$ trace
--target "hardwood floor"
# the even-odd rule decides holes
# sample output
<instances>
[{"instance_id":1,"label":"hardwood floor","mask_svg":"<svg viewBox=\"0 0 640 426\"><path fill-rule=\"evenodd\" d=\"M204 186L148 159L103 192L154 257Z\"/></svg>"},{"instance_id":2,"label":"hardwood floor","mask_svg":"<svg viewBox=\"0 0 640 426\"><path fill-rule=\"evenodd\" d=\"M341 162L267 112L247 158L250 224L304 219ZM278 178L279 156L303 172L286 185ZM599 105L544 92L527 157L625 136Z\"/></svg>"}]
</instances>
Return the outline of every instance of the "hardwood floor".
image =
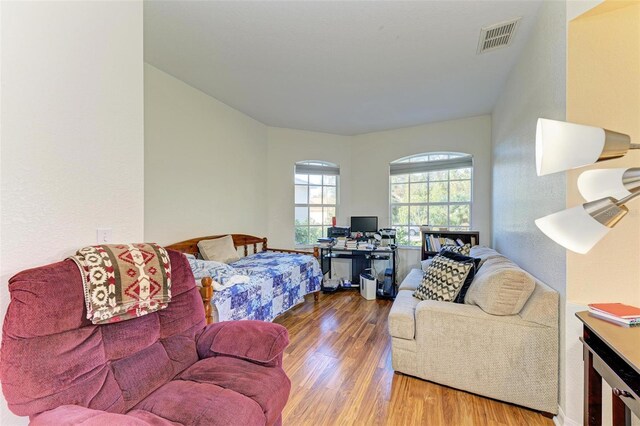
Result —
<instances>
[{"instance_id":1,"label":"hardwood floor","mask_svg":"<svg viewBox=\"0 0 640 426\"><path fill-rule=\"evenodd\" d=\"M283 425L537 425L553 425L553 421L536 412L400 374L395 374L391 366L391 353L390 340L387 330L387 318L391 305L390 301L366 301L356 291L321 296L315 303L312 298L275 320L289 329L291 343L284 354L284 367L292 382L291 396L283 414Z\"/></svg>"}]
</instances>

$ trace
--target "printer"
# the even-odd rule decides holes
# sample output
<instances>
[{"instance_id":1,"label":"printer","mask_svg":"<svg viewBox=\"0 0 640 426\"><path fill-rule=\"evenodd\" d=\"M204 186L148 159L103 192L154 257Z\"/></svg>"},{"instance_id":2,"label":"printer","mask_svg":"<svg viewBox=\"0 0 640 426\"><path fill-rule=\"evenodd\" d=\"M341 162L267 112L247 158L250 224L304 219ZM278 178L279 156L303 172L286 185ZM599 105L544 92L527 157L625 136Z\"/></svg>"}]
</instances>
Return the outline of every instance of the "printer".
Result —
<instances>
[{"instance_id":1,"label":"printer","mask_svg":"<svg viewBox=\"0 0 640 426\"><path fill-rule=\"evenodd\" d=\"M327 230L327 237L332 238L346 237L350 237L351 233L350 231L350 227L346 227L334 226L333 227L329 227Z\"/></svg>"}]
</instances>

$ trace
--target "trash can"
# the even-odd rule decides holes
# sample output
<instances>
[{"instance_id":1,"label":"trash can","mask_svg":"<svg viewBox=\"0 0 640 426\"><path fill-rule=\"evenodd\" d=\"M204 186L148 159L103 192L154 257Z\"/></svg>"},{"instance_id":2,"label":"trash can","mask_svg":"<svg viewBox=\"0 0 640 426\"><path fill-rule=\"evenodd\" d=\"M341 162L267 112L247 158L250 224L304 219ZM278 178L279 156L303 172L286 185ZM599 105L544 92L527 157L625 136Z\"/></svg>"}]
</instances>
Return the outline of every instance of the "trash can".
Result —
<instances>
[{"instance_id":1,"label":"trash can","mask_svg":"<svg viewBox=\"0 0 640 426\"><path fill-rule=\"evenodd\" d=\"M361 296L368 300L376 300L377 279L370 274L360 274L360 292Z\"/></svg>"}]
</instances>

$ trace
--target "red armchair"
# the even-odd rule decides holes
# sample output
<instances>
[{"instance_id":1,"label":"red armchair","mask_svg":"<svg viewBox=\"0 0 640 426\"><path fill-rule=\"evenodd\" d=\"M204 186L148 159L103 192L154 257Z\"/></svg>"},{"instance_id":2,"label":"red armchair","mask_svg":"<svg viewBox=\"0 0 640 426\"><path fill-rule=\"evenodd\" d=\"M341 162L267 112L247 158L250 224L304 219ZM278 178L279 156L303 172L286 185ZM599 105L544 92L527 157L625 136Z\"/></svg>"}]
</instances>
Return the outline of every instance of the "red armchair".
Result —
<instances>
[{"instance_id":1,"label":"red armchair","mask_svg":"<svg viewBox=\"0 0 640 426\"><path fill-rule=\"evenodd\" d=\"M30 416L33 425L60 425L81 423L85 425L274 425L281 424L281 414L290 393L290 382L282 368L282 354L289 341L286 328L275 324L255 321L226 322L205 326L203 305L188 263L181 253L169 251L172 265L172 301L166 309L135 319L107 325L94 325L86 318L81 279L75 264L69 260L21 272L9 281L11 300L5 319L0 357L0 374L3 392L10 408L17 415Z\"/></svg>"}]
</instances>

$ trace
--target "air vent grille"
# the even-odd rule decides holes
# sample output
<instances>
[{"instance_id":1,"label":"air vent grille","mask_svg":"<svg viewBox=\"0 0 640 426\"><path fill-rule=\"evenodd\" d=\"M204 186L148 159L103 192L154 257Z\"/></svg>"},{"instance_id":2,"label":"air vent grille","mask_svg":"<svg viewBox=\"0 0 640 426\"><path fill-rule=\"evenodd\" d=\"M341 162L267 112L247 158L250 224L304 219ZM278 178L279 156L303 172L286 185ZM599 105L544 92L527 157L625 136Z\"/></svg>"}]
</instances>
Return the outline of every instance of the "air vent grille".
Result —
<instances>
[{"instance_id":1,"label":"air vent grille","mask_svg":"<svg viewBox=\"0 0 640 426\"><path fill-rule=\"evenodd\" d=\"M512 40L521 18L520 17L482 28L481 31L477 51L478 54L508 46Z\"/></svg>"}]
</instances>

